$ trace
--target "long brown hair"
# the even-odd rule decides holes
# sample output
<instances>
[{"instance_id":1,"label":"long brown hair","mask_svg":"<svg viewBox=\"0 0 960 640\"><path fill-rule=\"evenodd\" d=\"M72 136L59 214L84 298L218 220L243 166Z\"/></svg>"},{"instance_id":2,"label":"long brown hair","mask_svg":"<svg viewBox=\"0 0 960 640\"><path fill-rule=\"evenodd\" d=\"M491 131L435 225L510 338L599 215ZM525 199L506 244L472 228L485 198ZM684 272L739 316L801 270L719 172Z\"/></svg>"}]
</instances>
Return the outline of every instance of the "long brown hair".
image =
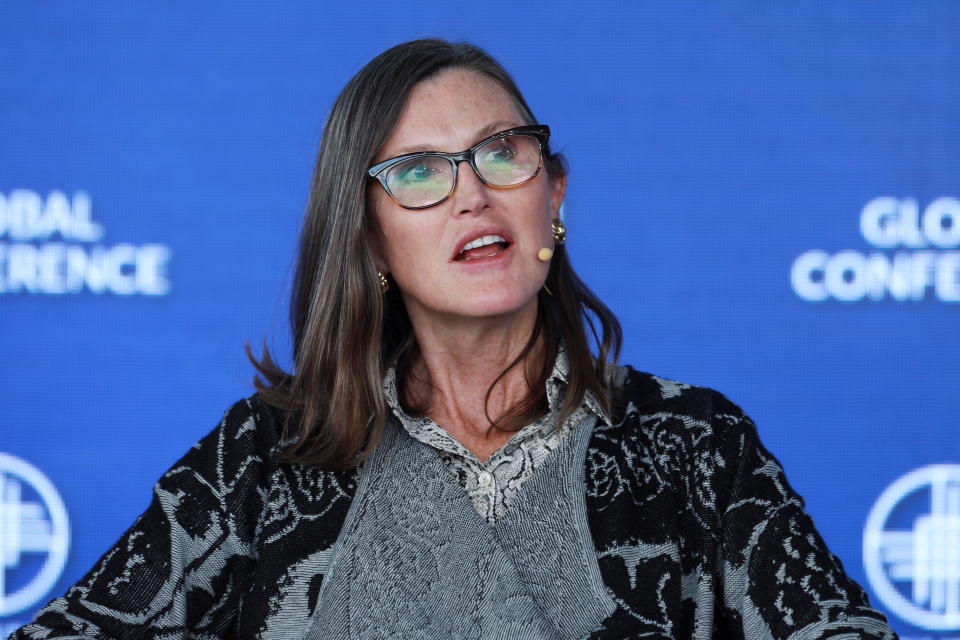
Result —
<instances>
[{"instance_id":1,"label":"long brown hair","mask_svg":"<svg viewBox=\"0 0 960 640\"><path fill-rule=\"evenodd\" d=\"M258 361L247 345L247 353L259 373L253 380L263 400L288 411L282 437L288 444L279 458L329 469L357 466L370 453L382 434L388 411L382 388L386 364L396 361L399 389L418 353L410 321L396 287L381 295L373 244L374 224L366 202L366 170L397 124L408 95L416 84L448 68L462 68L484 74L498 83L512 97L529 124L537 122L512 78L496 60L475 45L425 38L398 45L375 57L350 80L335 102L324 127L301 235L290 312L293 342L294 371L290 374L277 365L266 348ZM531 385L528 396L491 421L491 428L514 431L546 412L545 384L561 345L567 352L569 371L560 420L574 412L589 390L608 411L612 397L608 363L617 361L621 343L621 328L615 317L572 270L564 245L557 246L546 281L551 294L540 292L536 325L524 349L491 385L486 398L506 373L539 349L538 365L525 373ZM563 158L547 149L544 155L547 172L553 179L566 174Z\"/></svg>"}]
</instances>

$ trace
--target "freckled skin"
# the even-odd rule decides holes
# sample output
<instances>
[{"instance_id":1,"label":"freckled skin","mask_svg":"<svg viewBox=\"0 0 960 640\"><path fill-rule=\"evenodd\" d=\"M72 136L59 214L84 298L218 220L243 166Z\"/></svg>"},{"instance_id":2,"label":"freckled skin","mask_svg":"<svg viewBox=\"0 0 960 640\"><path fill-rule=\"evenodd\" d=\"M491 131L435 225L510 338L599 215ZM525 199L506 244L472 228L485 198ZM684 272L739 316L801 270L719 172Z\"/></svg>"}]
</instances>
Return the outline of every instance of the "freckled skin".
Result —
<instances>
[{"instance_id":1,"label":"freckled skin","mask_svg":"<svg viewBox=\"0 0 960 640\"><path fill-rule=\"evenodd\" d=\"M536 306L536 296L546 277L550 263L538 259L539 248L554 246L550 226L563 198L564 180L550 180L544 167L532 181L512 189L493 189L482 183L467 163L460 163L456 190L446 202L421 211L409 211L396 204L377 183L370 184L370 203L381 232L382 257L405 302L414 324L420 319L428 323L529 313ZM440 151L454 152L469 148L486 136L477 134L487 125L498 124L493 132L525 124L511 97L495 81L475 72L453 68L414 87L398 125L377 156L377 161L397 155L404 146L425 145ZM465 233L486 225L503 225L514 239L510 260L491 268L465 268L463 263L449 261Z\"/></svg>"}]
</instances>

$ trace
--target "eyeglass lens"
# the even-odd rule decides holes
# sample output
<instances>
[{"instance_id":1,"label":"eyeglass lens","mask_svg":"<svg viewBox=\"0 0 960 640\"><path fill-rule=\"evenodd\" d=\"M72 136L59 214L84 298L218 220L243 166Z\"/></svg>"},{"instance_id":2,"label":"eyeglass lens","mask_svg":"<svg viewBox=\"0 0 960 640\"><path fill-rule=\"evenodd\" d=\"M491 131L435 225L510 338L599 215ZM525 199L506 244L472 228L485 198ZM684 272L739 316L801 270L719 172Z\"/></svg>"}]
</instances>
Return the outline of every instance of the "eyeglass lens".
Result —
<instances>
[{"instance_id":1,"label":"eyeglass lens","mask_svg":"<svg viewBox=\"0 0 960 640\"><path fill-rule=\"evenodd\" d=\"M440 202L450 194L454 186L454 163L446 157L426 155L415 157L399 163L387 170L386 179L388 190L398 202L407 207L425 207ZM494 139L475 150L474 161L480 177L487 183L497 186L508 186L519 185L535 176L540 166L540 143L534 136L517 134Z\"/></svg>"}]
</instances>

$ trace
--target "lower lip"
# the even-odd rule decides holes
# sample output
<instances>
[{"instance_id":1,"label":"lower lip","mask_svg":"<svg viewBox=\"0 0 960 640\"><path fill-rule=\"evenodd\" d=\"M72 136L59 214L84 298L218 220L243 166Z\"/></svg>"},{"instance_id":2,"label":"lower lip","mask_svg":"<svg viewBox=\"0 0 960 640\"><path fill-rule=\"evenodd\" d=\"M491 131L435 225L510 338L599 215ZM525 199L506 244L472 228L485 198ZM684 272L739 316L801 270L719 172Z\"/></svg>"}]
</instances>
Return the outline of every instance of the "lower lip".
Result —
<instances>
[{"instance_id":1,"label":"lower lip","mask_svg":"<svg viewBox=\"0 0 960 640\"><path fill-rule=\"evenodd\" d=\"M452 260L453 264L472 267L485 266L492 266L499 263L503 263L512 256L515 244L511 243L507 247L492 255L468 260Z\"/></svg>"}]
</instances>

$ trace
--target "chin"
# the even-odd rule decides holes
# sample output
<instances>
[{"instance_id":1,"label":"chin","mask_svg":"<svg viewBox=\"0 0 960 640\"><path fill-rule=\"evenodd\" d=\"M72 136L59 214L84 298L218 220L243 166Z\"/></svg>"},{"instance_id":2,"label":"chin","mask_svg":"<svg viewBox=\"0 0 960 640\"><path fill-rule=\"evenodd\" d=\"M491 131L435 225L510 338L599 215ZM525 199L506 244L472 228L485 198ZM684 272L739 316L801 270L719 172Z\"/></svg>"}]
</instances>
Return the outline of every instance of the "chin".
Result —
<instances>
[{"instance_id":1,"label":"chin","mask_svg":"<svg viewBox=\"0 0 960 640\"><path fill-rule=\"evenodd\" d=\"M458 315L474 317L495 317L513 315L522 311L535 302L536 298L536 290L530 294L517 292L512 295L508 292L500 291L492 295L475 297L454 312Z\"/></svg>"}]
</instances>

